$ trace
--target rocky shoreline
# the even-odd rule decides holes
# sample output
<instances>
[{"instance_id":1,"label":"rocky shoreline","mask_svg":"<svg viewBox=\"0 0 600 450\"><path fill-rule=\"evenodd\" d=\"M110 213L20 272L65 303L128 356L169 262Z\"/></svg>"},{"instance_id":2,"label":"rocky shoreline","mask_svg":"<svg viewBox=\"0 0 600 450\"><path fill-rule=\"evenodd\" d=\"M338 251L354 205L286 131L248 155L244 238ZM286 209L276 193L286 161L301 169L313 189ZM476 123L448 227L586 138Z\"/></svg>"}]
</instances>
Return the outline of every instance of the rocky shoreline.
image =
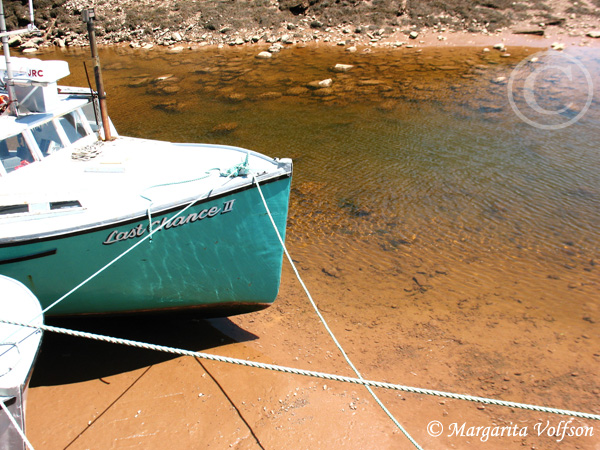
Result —
<instances>
[{"instance_id":1,"label":"rocky shoreline","mask_svg":"<svg viewBox=\"0 0 600 450\"><path fill-rule=\"evenodd\" d=\"M581 2L555 1L524 3L493 1L467 9L459 1L447 3L446 10L440 10L434 2L392 2L382 1L376 5L358 1L329 5L319 1L288 0L238 3L228 3L184 1L141 1L124 0L116 7L108 1L93 2L97 18L98 41L100 45L117 45L148 49L156 47L185 48L216 46L267 45L272 54L287 45L317 43L353 48L357 46L374 47L396 47L450 40L464 40L465 36L494 37L516 34L550 37L561 36L567 39L581 39L584 46L590 38L600 38L600 4L595 0ZM78 0L52 2L40 1L36 8L36 24L42 35L31 38L13 37L9 44L27 54L50 48L84 47L88 45L87 31L81 21L81 11L91 6L90 2ZM25 25L28 10L18 1L12 1L7 6L7 21L9 28Z\"/></svg>"}]
</instances>

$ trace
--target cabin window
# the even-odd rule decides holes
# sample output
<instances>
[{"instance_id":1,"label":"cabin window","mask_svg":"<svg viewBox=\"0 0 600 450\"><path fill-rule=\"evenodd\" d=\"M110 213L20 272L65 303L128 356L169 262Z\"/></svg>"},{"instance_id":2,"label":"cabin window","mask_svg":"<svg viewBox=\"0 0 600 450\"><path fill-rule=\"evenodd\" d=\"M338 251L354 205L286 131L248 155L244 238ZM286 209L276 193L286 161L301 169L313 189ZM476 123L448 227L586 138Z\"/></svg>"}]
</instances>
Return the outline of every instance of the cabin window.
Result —
<instances>
[{"instance_id":1,"label":"cabin window","mask_svg":"<svg viewBox=\"0 0 600 450\"><path fill-rule=\"evenodd\" d=\"M59 122L62 126L70 142L73 143L87 135L84 125L79 114L75 111L70 113L59 118Z\"/></svg>"},{"instance_id":2,"label":"cabin window","mask_svg":"<svg viewBox=\"0 0 600 450\"><path fill-rule=\"evenodd\" d=\"M43 156L45 157L64 147L53 122L47 122L32 129L32 133Z\"/></svg>"},{"instance_id":3,"label":"cabin window","mask_svg":"<svg viewBox=\"0 0 600 450\"><path fill-rule=\"evenodd\" d=\"M100 128L98 124L100 119L99 116L99 112L96 106L97 104L95 100L94 101L83 106L82 110L93 132L97 132Z\"/></svg>"},{"instance_id":4,"label":"cabin window","mask_svg":"<svg viewBox=\"0 0 600 450\"><path fill-rule=\"evenodd\" d=\"M68 201L50 202L50 210L66 209L73 208L77 208L81 207L81 203L76 200L72 200L74 201Z\"/></svg>"},{"instance_id":5,"label":"cabin window","mask_svg":"<svg viewBox=\"0 0 600 450\"><path fill-rule=\"evenodd\" d=\"M21 213L25 213L29 212L28 205L26 204L20 204L18 205L14 205L0 206L0 215L16 214Z\"/></svg>"},{"instance_id":6,"label":"cabin window","mask_svg":"<svg viewBox=\"0 0 600 450\"><path fill-rule=\"evenodd\" d=\"M0 160L6 172L9 173L20 168L32 163L35 159L22 134L10 137L0 141Z\"/></svg>"}]
</instances>

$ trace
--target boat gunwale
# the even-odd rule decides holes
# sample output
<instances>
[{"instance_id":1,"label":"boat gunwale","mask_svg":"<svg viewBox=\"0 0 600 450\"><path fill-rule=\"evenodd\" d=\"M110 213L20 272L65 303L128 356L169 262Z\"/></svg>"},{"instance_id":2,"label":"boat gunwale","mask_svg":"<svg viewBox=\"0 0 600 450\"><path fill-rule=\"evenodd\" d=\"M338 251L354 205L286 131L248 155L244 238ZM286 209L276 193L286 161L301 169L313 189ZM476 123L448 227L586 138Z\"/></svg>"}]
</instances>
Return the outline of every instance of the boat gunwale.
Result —
<instances>
[{"instance_id":1,"label":"boat gunwale","mask_svg":"<svg viewBox=\"0 0 600 450\"><path fill-rule=\"evenodd\" d=\"M135 212L133 216L123 216L110 221L104 221L93 224L83 225L76 228L59 230L46 235L42 234L34 235L30 235L8 238L0 238L0 248L6 248L56 240L81 235L92 233L139 222L148 218L147 211ZM206 202L215 200L254 188L254 183L250 183L235 187L227 191L214 195L209 195L196 201L194 205L200 205ZM185 200L178 200L176 205L174 204L152 213L153 218L162 217L166 215L183 209L189 205L193 198L189 198ZM292 176L291 165L289 170L283 174L262 180L261 185L272 183L288 178Z\"/></svg>"}]
</instances>

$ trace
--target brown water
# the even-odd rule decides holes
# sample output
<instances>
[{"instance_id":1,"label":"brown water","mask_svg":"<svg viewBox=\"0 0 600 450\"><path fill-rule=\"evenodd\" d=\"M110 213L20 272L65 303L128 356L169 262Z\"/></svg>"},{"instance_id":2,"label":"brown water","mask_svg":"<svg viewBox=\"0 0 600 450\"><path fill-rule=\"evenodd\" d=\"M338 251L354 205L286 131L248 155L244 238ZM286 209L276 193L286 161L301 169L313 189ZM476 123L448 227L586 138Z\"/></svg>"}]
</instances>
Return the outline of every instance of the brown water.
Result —
<instances>
[{"instance_id":1,"label":"brown water","mask_svg":"<svg viewBox=\"0 0 600 450\"><path fill-rule=\"evenodd\" d=\"M575 279L593 278L600 248L600 154L597 143L600 121L599 100L594 98L586 114L572 126L556 130L539 129L522 121L510 106L506 79L518 63L540 49L511 49L511 57L502 57L502 52L466 48L389 51L349 54L341 50L310 47L287 50L267 61L255 59L257 50L222 49L170 54L158 51L144 52L109 50L102 53L111 116L121 134L185 142L215 142L251 148L273 156L292 157L296 163L290 226L290 241L321 242L334 247L368 242L360 253L350 249L352 259L381 263L390 260L402 266L410 261L445 268L459 264L466 278L518 278L522 272L565 270ZM555 72L550 74L545 84L538 80L536 94L541 107L555 111L572 101L571 109L557 118L563 122L575 114L587 98L587 80L573 76L562 83ZM571 52L593 74L595 86L600 85L598 51ZM312 90L306 87L310 81L333 78L331 88ZM72 84L84 84L80 63L72 62ZM565 63L565 58L554 62L551 52L540 55L547 67ZM338 62L355 66L347 73L335 73L330 69ZM564 297L550 300L556 308L565 303ZM545 283L534 287L546 291Z\"/></svg>"},{"instance_id":2,"label":"brown water","mask_svg":"<svg viewBox=\"0 0 600 450\"><path fill-rule=\"evenodd\" d=\"M528 118L555 129L544 129L527 124L509 104L508 83L516 65L540 49L511 49L511 57L477 48L402 50L351 54L336 48L307 47L286 50L267 61L255 59L256 49L216 49L170 54L160 51L105 50L101 53L111 116L120 134L186 142L215 142L251 148L273 156L295 159L287 245L332 327L364 375L369 378L599 413L600 403L598 384L600 300L600 203L599 98L592 98L588 111L569 127L558 127L576 116L589 99L590 81L556 53L542 53L513 77L515 105L521 112L530 107ZM349 426L345 385L335 394L290 378L253 377L248 371L220 368L219 379L236 408L249 418L230 435L252 429L263 448L338 448L340 438L354 448L410 448L377 412L361 412ZM425 400L382 393L387 404L425 448L572 448L597 449L597 438L556 442L556 438L533 436L532 425L545 417ZM238 346L223 346L212 351L315 370L348 373L320 327L285 265L281 293L276 305L264 312L232 319L236 326L256 335L253 341L218 326ZM110 374L113 386L127 385L132 363L128 356L104 368L76 363L58 353L52 364L66 364L71 372L62 375L42 360L36 369L39 387L32 398L44 399L48 410L53 399L87 393L78 417L66 422L56 433L79 449L101 441L105 447L124 436L144 434L124 424L116 395L93 380ZM470 426L518 423L530 426L529 438L483 442L447 437L433 438L424 431L431 418L445 423L471 420ZM188 425L198 410L191 395L180 397L188 413L168 416L175 426L188 427L190 442L208 442L205 448L230 448L212 431L224 425L220 414L201 431ZM174 378L161 384L161 396L180 385L178 377L191 377L184 391L199 382L188 362L185 376L172 364L146 360L138 365ZM594 95L600 82L600 58L596 50L568 50L590 75ZM197 337L196 323L167 322L164 333L132 337L139 340L170 340L169 325ZM145 423L149 436L144 448L162 448L170 433ZM73 74L70 84L86 84L78 64L87 54L67 54ZM303 403L287 415L280 409L294 390ZM147 386L125 405L139 405L153 395ZM106 406L106 416L82 436L87 422ZM220 347L207 337L207 342L185 341L189 348ZM307 83L332 78L331 88L310 89ZM330 69L337 63L354 65L350 71L338 74ZM42 430L48 419L41 412L33 423ZM545 69L536 80L527 76L535 67ZM73 403L55 413L72 415ZM210 404L224 415L228 406ZM290 430L285 437L274 432L281 427ZM64 58L64 53L54 53L43 58ZM361 409L369 402L361 390ZM41 356L50 353L48 340ZM115 335L130 329L117 327Z\"/></svg>"}]
</instances>

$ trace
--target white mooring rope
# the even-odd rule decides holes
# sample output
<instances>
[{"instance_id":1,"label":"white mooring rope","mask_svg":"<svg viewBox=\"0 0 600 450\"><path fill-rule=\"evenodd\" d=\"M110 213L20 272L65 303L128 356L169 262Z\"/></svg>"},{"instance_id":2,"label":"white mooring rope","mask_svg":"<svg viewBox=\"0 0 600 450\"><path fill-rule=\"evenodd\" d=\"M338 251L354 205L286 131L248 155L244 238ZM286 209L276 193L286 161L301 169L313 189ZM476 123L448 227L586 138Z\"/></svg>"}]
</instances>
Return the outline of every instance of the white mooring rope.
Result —
<instances>
[{"instance_id":1,"label":"white mooring rope","mask_svg":"<svg viewBox=\"0 0 600 450\"><path fill-rule=\"evenodd\" d=\"M486 404L555 414L600 421L600 415L526 404L473 396L419 388L384 382L374 381L288 367L228 357L135 341L45 325L34 325L0 319L0 323L40 329L46 331L105 342L124 345L132 347L163 352L183 356L199 357L203 359L280 372L354 384L406 392L481 403Z\"/></svg>"}]
</instances>

